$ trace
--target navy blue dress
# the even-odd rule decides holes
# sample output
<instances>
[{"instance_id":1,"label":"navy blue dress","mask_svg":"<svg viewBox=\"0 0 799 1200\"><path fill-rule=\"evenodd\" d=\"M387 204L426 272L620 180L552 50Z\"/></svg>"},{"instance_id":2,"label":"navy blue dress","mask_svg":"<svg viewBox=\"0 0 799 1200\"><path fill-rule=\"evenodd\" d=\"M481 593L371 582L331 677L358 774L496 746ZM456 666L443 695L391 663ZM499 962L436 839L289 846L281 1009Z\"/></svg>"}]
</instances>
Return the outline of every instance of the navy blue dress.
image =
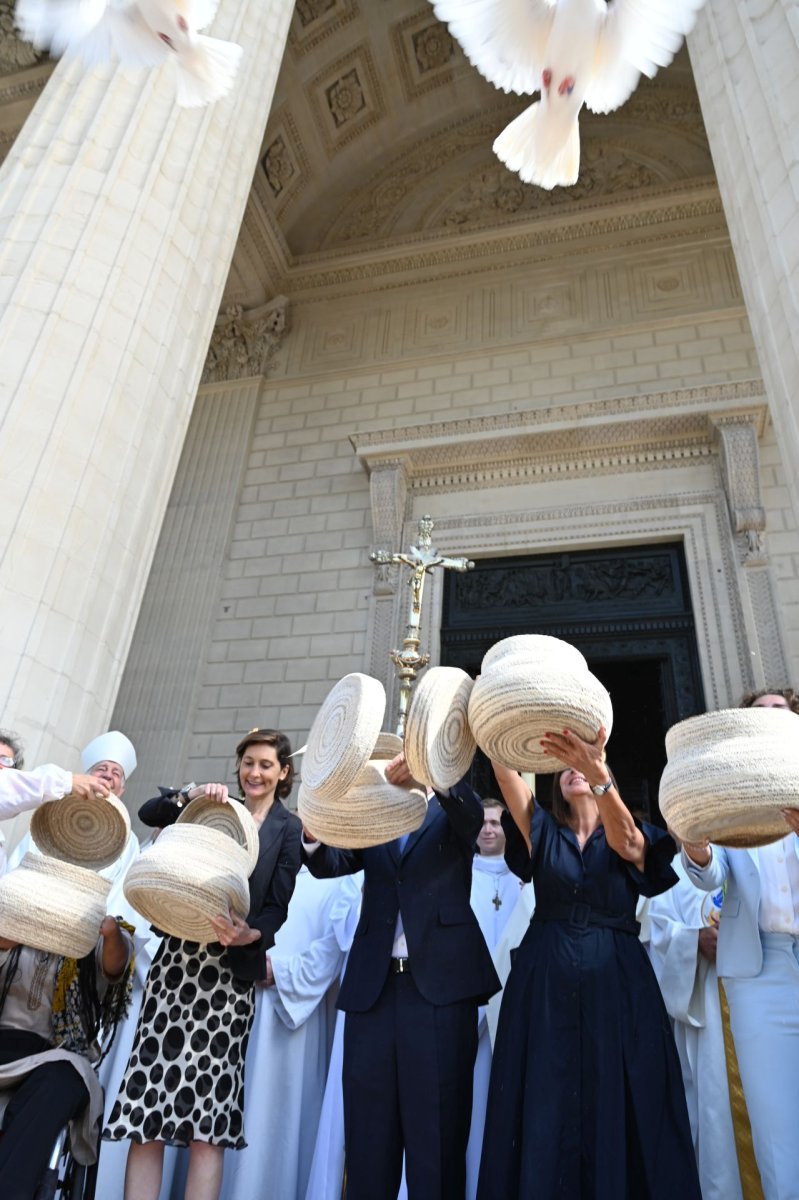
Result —
<instances>
[{"instance_id":1,"label":"navy blue dress","mask_svg":"<svg viewBox=\"0 0 799 1200\"><path fill-rule=\"evenodd\" d=\"M652 896L668 890L678 880L669 863L677 849L667 833L646 823L640 826L648 842L643 873L609 849L601 824L580 851L575 834L537 805L533 814L531 867L536 893L536 913L516 954L503 997L493 1060L477 1200L701 1200L680 1066L666 1010L645 950L636 935L635 910L639 895ZM509 830L509 858L518 853L519 834Z\"/></svg>"}]
</instances>

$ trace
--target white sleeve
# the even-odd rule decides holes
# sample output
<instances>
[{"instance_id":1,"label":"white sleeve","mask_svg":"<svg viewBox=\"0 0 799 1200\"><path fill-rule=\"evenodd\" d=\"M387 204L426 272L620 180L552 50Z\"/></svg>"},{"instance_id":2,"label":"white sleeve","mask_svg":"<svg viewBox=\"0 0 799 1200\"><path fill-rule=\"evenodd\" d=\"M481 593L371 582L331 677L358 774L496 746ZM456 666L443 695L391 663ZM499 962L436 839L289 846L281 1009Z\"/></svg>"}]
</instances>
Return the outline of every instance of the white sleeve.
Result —
<instances>
[{"instance_id":1,"label":"white sleeve","mask_svg":"<svg viewBox=\"0 0 799 1200\"><path fill-rule=\"evenodd\" d=\"M290 1030L297 1029L311 1016L329 988L338 978L345 957L332 930L323 937L316 939L301 953L283 957L273 949L269 953L276 988L275 1007L278 1016Z\"/></svg>"},{"instance_id":2,"label":"white sleeve","mask_svg":"<svg viewBox=\"0 0 799 1200\"><path fill-rule=\"evenodd\" d=\"M0 819L6 819L39 806L42 802L60 799L72 790L72 774L53 764L47 764L30 772L6 768L0 771Z\"/></svg>"}]
</instances>

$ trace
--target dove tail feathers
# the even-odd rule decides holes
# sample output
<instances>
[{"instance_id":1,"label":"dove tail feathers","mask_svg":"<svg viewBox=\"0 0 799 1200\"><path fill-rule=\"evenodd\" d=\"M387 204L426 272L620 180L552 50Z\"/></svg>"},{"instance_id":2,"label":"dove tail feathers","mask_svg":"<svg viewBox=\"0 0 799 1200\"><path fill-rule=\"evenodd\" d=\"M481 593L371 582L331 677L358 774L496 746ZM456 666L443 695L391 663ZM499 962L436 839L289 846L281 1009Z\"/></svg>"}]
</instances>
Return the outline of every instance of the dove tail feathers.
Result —
<instances>
[{"instance_id":1,"label":"dove tail feathers","mask_svg":"<svg viewBox=\"0 0 799 1200\"><path fill-rule=\"evenodd\" d=\"M578 180L580 153L579 127L576 115L569 115L566 121L559 119L538 100L510 123L493 143L494 152L508 168L518 173L523 181L548 189L558 186L571 186Z\"/></svg>"},{"instance_id":2,"label":"dove tail feathers","mask_svg":"<svg viewBox=\"0 0 799 1200\"><path fill-rule=\"evenodd\" d=\"M200 35L191 51L182 53L175 57L178 75L177 86L177 104L183 107L197 107L205 105L225 95L232 87L239 65L242 49L238 44Z\"/></svg>"}]
</instances>

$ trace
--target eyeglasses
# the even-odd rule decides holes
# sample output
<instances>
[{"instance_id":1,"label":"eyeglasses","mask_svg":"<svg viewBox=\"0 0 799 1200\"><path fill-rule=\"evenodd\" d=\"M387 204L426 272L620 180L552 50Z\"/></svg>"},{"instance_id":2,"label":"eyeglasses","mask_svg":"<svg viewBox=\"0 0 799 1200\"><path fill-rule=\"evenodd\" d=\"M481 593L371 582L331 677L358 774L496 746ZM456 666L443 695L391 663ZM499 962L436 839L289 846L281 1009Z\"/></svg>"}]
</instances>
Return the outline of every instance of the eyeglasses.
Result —
<instances>
[{"instance_id":1,"label":"eyeglasses","mask_svg":"<svg viewBox=\"0 0 799 1200\"><path fill-rule=\"evenodd\" d=\"M15 768L15 758L12 756L0 755L0 766L7 768Z\"/></svg>"}]
</instances>

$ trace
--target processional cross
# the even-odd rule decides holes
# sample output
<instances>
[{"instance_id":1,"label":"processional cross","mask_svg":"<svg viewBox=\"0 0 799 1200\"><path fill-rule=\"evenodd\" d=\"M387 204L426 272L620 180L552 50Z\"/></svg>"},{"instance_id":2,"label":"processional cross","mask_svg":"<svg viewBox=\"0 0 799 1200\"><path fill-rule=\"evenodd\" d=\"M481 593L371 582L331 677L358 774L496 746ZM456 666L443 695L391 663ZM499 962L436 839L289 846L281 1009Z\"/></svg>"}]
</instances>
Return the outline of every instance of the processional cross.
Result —
<instances>
[{"instance_id":1,"label":"processional cross","mask_svg":"<svg viewBox=\"0 0 799 1200\"><path fill-rule=\"evenodd\" d=\"M428 664L430 655L419 653L422 598L425 579L436 567L464 572L474 568L474 562L463 557L451 558L440 554L432 545L431 539L434 523L428 514L419 520L417 541L405 552L392 554L384 550L373 551L369 558L376 566L399 565L410 568L408 583L411 593L409 614L402 649L390 651L390 657L396 666L399 683L399 712L396 733L403 738L410 697L418 671Z\"/></svg>"}]
</instances>

